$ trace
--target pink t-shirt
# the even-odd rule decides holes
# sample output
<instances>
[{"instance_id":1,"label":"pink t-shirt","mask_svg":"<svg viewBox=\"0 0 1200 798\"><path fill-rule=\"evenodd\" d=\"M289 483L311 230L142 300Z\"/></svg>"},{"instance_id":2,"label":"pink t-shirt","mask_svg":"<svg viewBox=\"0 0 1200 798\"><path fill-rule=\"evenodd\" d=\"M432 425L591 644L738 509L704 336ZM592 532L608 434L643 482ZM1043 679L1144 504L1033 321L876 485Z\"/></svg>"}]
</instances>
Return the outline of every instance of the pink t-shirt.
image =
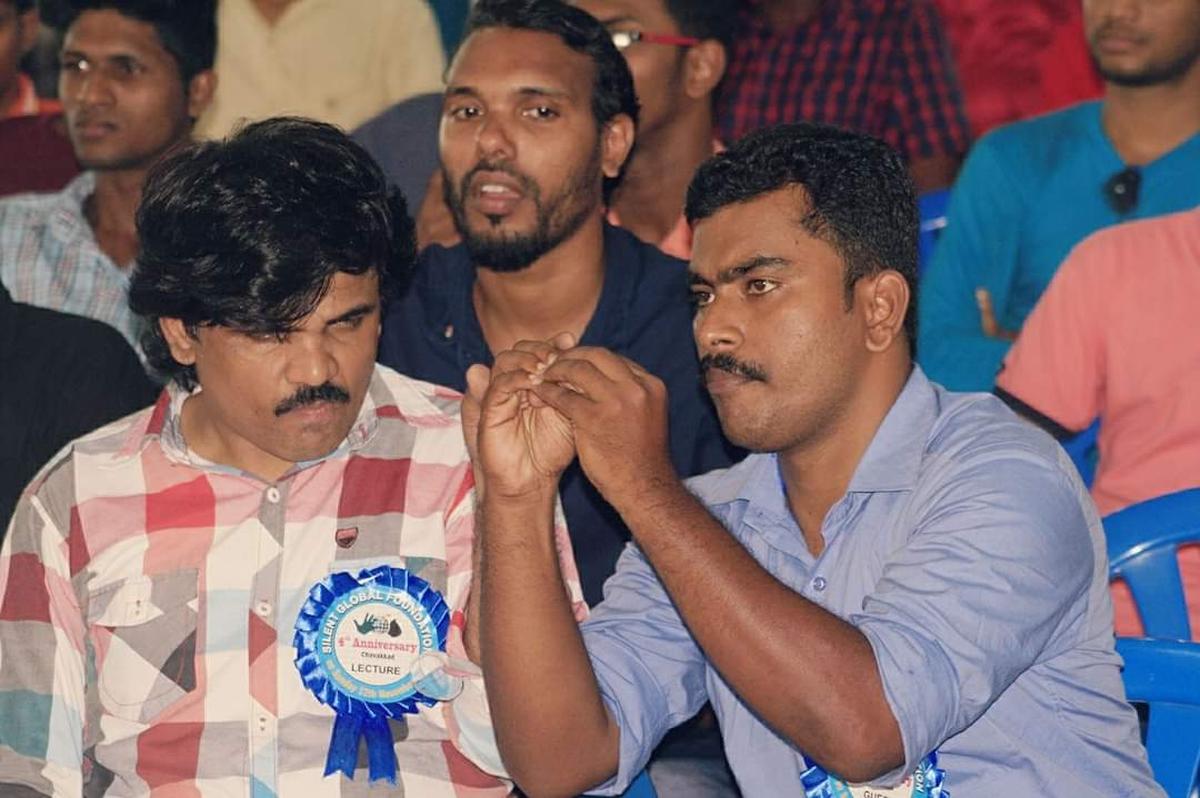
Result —
<instances>
[{"instance_id":1,"label":"pink t-shirt","mask_svg":"<svg viewBox=\"0 0 1200 798\"><path fill-rule=\"evenodd\" d=\"M1100 459L1091 493L1102 516L1152 497L1200 486L1200 318L1195 305L1200 293L1200 209L1106 228L1081 242L1066 259L1028 319L997 380L996 386L1068 430L1084 430L1097 417L1102 419L1098 443ZM1194 637L1200 634L1200 546L1182 548L1179 556ZM1141 625L1126 586L1114 585L1115 626L1118 634L1141 634Z\"/></svg>"}]
</instances>

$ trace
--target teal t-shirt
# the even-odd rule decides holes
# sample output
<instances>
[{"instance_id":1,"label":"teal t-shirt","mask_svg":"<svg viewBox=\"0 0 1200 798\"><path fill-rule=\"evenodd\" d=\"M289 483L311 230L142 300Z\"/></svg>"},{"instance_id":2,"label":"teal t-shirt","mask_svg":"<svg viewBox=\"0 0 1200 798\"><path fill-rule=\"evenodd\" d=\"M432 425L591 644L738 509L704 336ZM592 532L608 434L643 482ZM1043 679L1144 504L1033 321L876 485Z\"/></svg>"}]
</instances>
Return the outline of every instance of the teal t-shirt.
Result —
<instances>
[{"instance_id":1,"label":"teal t-shirt","mask_svg":"<svg viewBox=\"0 0 1200 798\"><path fill-rule=\"evenodd\" d=\"M1131 212L1121 216L1109 204L1104 185L1126 167L1101 127L1099 100L999 128L980 140L972 150L954 187L947 214L948 222L918 289L919 328L917 358L930 378L953 390L990 390L1010 342L984 336L974 292L979 286L989 290L1000 326L1018 331L1072 246L1098 229L1124 221L1167 214L1200 205L1200 134L1142 168L1138 202Z\"/></svg>"}]
</instances>

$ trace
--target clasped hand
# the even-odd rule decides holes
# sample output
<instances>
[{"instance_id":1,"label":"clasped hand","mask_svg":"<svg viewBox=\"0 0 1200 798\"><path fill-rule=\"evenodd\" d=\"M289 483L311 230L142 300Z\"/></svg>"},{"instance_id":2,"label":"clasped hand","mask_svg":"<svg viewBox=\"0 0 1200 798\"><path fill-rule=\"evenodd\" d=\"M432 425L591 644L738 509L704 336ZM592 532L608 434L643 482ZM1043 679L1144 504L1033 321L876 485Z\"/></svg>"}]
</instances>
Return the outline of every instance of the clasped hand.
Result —
<instances>
[{"instance_id":1,"label":"clasped hand","mask_svg":"<svg viewBox=\"0 0 1200 798\"><path fill-rule=\"evenodd\" d=\"M587 477L612 504L657 479L674 476L667 445L667 394L663 383L636 363L604 349L576 346L572 335L564 333L548 341L524 341L497 356L492 369L475 364L467 373L468 391L463 410L464 430L481 489L507 498L542 497L555 490L561 474L577 455Z\"/></svg>"}]
</instances>

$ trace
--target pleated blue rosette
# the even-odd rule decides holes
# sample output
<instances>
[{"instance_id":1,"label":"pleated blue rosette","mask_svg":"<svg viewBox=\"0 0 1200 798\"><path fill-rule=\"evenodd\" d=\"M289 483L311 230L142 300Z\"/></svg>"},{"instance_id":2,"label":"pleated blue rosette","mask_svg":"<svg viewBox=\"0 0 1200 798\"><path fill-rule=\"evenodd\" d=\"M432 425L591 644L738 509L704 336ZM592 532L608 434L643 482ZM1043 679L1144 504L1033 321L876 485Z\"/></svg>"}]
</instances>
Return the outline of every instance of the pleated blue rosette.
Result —
<instances>
[{"instance_id":1,"label":"pleated blue rosette","mask_svg":"<svg viewBox=\"0 0 1200 798\"><path fill-rule=\"evenodd\" d=\"M346 572L335 573L313 586L297 618L294 637L295 663L306 689L336 713L324 775L340 772L352 780L361 739L366 740L370 781L396 782L396 761L388 719L418 712L419 708L453 697L454 687L440 671L431 678L417 663L445 650L451 614L443 597L424 580L403 569L385 565L360 571L356 577ZM359 671L369 672L373 678L364 677ZM400 665L388 663L403 658Z\"/></svg>"},{"instance_id":2,"label":"pleated blue rosette","mask_svg":"<svg viewBox=\"0 0 1200 798\"><path fill-rule=\"evenodd\" d=\"M806 769L801 775L801 782L804 798L855 798L855 789L830 774L810 759L803 757ZM937 766L937 752L932 752L917 765L913 775L913 785L910 795L904 798L952 798L944 786L946 775L944 771Z\"/></svg>"}]
</instances>

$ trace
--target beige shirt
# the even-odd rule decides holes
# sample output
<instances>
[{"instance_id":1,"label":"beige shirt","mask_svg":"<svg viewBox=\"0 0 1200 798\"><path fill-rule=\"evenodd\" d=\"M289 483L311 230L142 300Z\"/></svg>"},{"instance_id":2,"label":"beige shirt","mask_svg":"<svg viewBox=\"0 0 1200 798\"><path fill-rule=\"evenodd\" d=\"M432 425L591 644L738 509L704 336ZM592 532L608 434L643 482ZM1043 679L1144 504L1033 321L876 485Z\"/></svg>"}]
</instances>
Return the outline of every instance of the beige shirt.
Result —
<instances>
[{"instance_id":1,"label":"beige shirt","mask_svg":"<svg viewBox=\"0 0 1200 798\"><path fill-rule=\"evenodd\" d=\"M212 104L198 122L197 135L208 139L225 135L242 119L255 120L282 114L302 115L333 123L350 130L395 103L414 94L441 90L445 62L438 26L425 0L295 0L272 26L268 24L251 0L220 0L218 15L217 91Z\"/></svg>"}]
</instances>

